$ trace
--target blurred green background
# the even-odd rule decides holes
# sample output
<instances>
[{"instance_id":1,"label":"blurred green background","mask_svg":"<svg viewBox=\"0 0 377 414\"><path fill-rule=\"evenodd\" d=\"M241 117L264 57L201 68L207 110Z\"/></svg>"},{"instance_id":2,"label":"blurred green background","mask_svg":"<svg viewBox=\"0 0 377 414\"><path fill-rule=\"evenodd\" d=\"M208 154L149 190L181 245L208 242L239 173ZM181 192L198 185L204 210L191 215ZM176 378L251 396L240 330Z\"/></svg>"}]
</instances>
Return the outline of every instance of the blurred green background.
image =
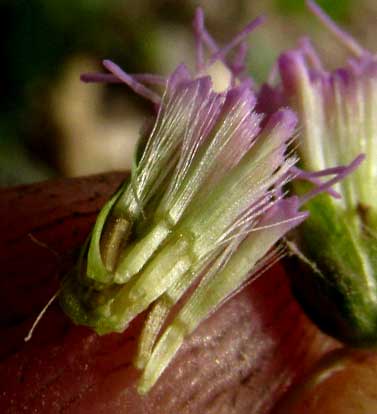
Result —
<instances>
[{"instance_id":1,"label":"blurred green background","mask_svg":"<svg viewBox=\"0 0 377 414\"><path fill-rule=\"evenodd\" d=\"M80 82L79 75L83 72L101 70L100 63L103 58L112 59L130 72L153 72L167 74L182 60L193 62L194 44L191 32L191 22L195 9L201 3L196 1L149 0L13 0L0 2L1 29L0 126L0 186L27 183L57 176L75 176L129 167L138 132L150 109L147 104L120 85L88 85ZM239 0L209 0L201 2L206 14L206 25L220 43L226 41L251 19L261 14L268 16L267 22L250 36L250 51L248 61L250 72L257 82L263 82L280 51L295 45L299 36L310 35L330 65L340 64L344 58L342 50L306 9L303 0L269 0L261 1ZM372 50L377 33L377 2L373 0L349 0L329 1L324 0L318 2L328 13L348 30L366 47Z\"/></svg>"}]
</instances>

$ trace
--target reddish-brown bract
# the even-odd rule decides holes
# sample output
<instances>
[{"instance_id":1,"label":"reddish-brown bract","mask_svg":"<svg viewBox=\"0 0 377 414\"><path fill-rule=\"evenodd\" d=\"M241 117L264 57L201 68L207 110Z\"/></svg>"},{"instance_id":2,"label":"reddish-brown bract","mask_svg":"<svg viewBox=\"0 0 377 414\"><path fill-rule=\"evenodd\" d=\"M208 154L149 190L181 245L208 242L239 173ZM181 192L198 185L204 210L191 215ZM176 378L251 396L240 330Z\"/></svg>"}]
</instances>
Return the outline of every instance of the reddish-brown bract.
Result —
<instances>
[{"instance_id":1,"label":"reddish-brown bract","mask_svg":"<svg viewBox=\"0 0 377 414\"><path fill-rule=\"evenodd\" d=\"M136 391L135 384L138 374L131 364L143 315L139 317L125 333L100 337L86 328L73 326L55 303L45 315L29 343L24 343L23 339L37 314L58 288L60 277L72 266L76 250L85 240L99 208L120 183L123 174L109 174L81 179L62 180L5 190L0 193L1 234L0 319L1 330L0 353L0 412L4 414L17 413L41 413L171 414L199 413L234 414L267 413L291 383L326 350L334 346L333 342L325 337L306 319L291 295L286 277L280 265L274 267L227 303L198 329L186 342L172 363L147 397L140 397Z\"/></svg>"}]
</instances>

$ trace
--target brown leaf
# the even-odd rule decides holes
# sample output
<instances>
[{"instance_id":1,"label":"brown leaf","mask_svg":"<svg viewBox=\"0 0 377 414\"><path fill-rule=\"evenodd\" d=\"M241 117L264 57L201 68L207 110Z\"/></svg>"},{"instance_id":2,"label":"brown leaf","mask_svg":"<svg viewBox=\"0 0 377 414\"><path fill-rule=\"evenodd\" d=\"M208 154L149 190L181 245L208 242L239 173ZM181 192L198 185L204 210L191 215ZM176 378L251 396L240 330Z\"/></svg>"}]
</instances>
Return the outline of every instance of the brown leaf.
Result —
<instances>
[{"instance_id":1,"label":"brown leaf","mask_svg":"<svg viewBox=\"0 0 377 414\"><path fill-rule=\"evenodd\" d=\"M134 386L139 373L131 364L143 316L138 317L126 332L100 337L86 328L73 326L56 303L48 310L29 343L24 343L23 339L38 313L59 286L59 278L73 263L75 251L85 240L99 208L120 183L123 174L110 174L79 179L62 180L4 190L0 193L1 233L0 322L2 331L0 345L0 413L48 413L165 414L188 413L215 414L267 413L288 387L328 349L334 347L334 343L320 333L306 318L291 295L286 275L279 263L223 306L212 317L202 324L186 342L157 384L146 397L139 397Z\"/></svg>"}]
</instances>

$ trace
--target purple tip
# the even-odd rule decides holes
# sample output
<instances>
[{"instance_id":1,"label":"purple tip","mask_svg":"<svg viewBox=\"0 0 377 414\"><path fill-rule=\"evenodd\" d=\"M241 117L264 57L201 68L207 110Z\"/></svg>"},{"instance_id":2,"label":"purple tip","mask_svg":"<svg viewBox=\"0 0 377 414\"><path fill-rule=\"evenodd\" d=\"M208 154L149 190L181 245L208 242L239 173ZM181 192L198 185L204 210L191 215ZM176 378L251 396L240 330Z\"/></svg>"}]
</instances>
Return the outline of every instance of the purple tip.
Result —
<instances>
[{"instance_id":1,"label":"purple tip","mask_svg":"<svg viewBox=\"0 0 377 414\"><path fill-rule=\"evenodd\" d=\"M305 77L309 77L309 71L307 66L303 55L301 51L291 50L284 53L280 56L278 61L279 67L279 72L280 72L285 91L290 95L295 94L300 78Z\"/></svg>"},{"instance_id":2,"label":"purple tip","mask_svg":"<svg viewBox=\"0 0 377 414\"><path fill-rule=\"evenodd\" d=\"M300 224L308 217L309 213L305 211L303 212L299 211L300 206L301 206L299 198L296 196L291 196L291 197L282 199L277 201L270 209L265 215L261 221L258 225L261 226L265 226L278 225L280 228L283 235L293 228Z\"/></svg>"},{"instance_id":3,"label":"purple tip","mask_svg":"<svg viewBox=\"0 0 377 414\"><path fill-rule=\"evenodd\" d=\"M365 154L360 154L348 165L339 167L335 167L333 170L337 169L337 173L335 177L319 185L311 191L310 191L300 198L300 205L304 204L319 194L328 191L332 186L341 181L347 176L357 169L364 160L366 158ZM329 170L324 170L323 173L329 171L333 173L330 168Z\"/></svg>"},{"instance_id":4,"label":"purple tip","mask_svg":"<svg viewBox=\"0 0 377 414\"><path fill-rule=\"evenodd\" d=\"M144 97L149 100L155 104L159 105L161 100L160 96L140 83L132 76L123 71L120 67L113 62L109 60L103 60L103 66L117 78L121 81L128 85L134 92Z\"/></svg>"},{"instance_id":5,"label":"purple tip","mask_svg":"<svg viewBox=\"0 0 377 414\"><path fill-rule=\"evenodd\" d=\"M307 7L322 23L329 31L333 33L338 40L344 45L354 54L357 56L369 55L369 52L364 49L354 38L344 31L323 11L317 4L314 0L306 0Z\"/></svg>"},{"instance_id":6,"label":"purple tip","mask_svg":"<svg viewBox=\"0 0 377 414\"><path fill-rule=\"evenodd\" d=\"M281 137L282 141L286 141L292 137L296 128L298 120L297 115L291 109L287 108L282 108L270 116L267 124L265 129L270 129L281 128Z\"/></svg>"},{"instance_id":7,"label":"purple tip","mask_svg":"<svg viewBox=\"0 0 377 414\"><path fill-rule=\"evenodd\" d=\"M247 24L242 31L239 32L228 44L218 51L211 57L210 64L218 60L223 60L228 53L234 48L245 40L248 35L257 27L262 24L263 24L266 19L265 16L260 16Z\"/></svg>"}]
</instances>

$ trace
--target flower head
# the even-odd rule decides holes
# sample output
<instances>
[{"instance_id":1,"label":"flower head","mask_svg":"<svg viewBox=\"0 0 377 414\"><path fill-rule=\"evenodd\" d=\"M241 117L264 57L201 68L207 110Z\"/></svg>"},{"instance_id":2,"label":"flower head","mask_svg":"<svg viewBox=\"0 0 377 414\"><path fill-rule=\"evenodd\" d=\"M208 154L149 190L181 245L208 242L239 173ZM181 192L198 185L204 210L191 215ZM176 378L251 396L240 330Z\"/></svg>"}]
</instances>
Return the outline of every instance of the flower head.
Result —
<instances>
[{"instance_id":1,"label":"flower head","mask_svg":"<svg viewBox=\"0 0 377 414\"><path fill-rule=\"evenodd\" d=\"M314 2L309 1L308 5L325 26L353 53L353 57L341 68L331 71L325 70L311 43L306 38L301 41L298 48L283 53L278 61L285 99L297 112L300 120L298 149L301 167L307 171L300 178L315 180L318 169L334 173L338 166L350 163L349 169L361 165L333 188L340 197L323 194L307 203L311 216L299 229L299 254L311 268L296 279L296 293L309 313L324 330L344 341L359 345L375 343L377 339L377 270L376 261L377 241L376 236L377 220L377 58L359 45L331 21ZM295 183L295 188L299 191L304 185Z\"/></svg>"},{"instance_id":2,"label":"flower head","mask_svg":"<svg viewBox=\"0 0 377 414\"><path fill-rule=\"evenodd\" d=\"M157 380L184 340L198 325L247 282L280 257L282 251L274 245L284 234L304 220L306 213L299 211L300 201L297 197L287 198L282 187L293 178L292 168L297 159L288 152L296 126L296 115L289 109L281 109L272 114L262 127L262 116L255 111L256 99L251 80L244 76L245 37L261 20L253 21L225 47L220 49L204 27L202 13L199 9L195 21L197 44L197 72L192 76L186 66L181 65L166 79L150 75L129 75L112 62L105 61L104 65L110 74L84 75L84 80L123 82L155 104L158 109L154 125L140 158L136 160L129 179L102 209L76 268L63 283L60 300L64 309L74 322L90 326L100 334L123 331L136 316L149 308L149 312L141 337L136 363L143 371L139 391L146 393ZM213 89L208 67L219 61L230 71L230 83L220 92ZM145 86L146 82L164 84L165 90L162 97ZM173 308L182 297L184 303L165 329L165 323ZM227 55L232 48L238 48L235 59L229 62ZM205 59L205 49L209 50L209 59Z\"/></svg>"}]
</instances>

